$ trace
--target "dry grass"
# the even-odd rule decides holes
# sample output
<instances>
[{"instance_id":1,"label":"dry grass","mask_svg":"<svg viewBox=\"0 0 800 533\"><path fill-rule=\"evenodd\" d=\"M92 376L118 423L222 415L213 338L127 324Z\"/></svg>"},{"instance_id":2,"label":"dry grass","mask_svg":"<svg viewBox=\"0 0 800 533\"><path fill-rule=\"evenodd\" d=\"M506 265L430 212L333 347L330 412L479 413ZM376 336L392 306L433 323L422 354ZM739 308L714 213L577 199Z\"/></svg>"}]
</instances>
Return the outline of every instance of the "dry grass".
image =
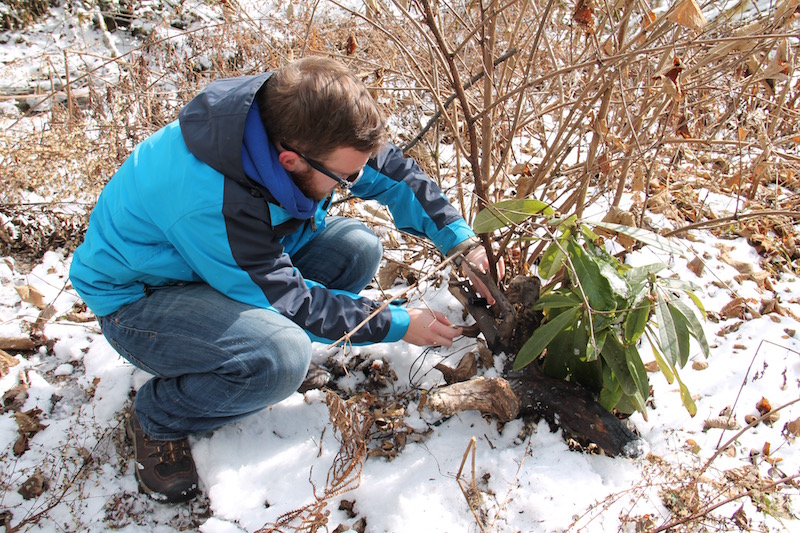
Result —
<instances>
[{"instance_id":1,"label":"dry grass","mask_svg":"<svg viewBox=\"0 0 800 533\"><path fill-rule=\"evenodd\" d=\"M535 197L549 201L561 212L579 214L601 194L617 206L627 190L640 192L632 210L641 224L646 209L671 204L686 184L743 196L752 208L769 207L795 212L800 156L796 126L800 108L800 83L794 68L799 49L797 0L783 0L767 12L745 12L733 8L704 22L691 17L691 0L676 3L668 13L653 14L647 4L630 0L612 4L593 2L565 3L441 4L393 2L393 9L345 14L345 23L332 22L322 11L336 2L259 19L242 13L235 1L217 4L221 19L201 24L190 9L158 12L140 47L110 61L117 67L118 81L99 83L96 71L67 71L68 85L54 83L53 104L30 109L26 114L50 114L45 130L32 134L18 123L0 136L0 161L12 171L2 173L2 212L19 229L20 191L34 192L47 200L68 198L88 202L139 140L176 117L177 108L213 78L264 71L295 57L319 53L341 58L362 76L392 120L394 141L407 147L425 169L447 186L470 221L480 206L509 197ZM503 236L501 250L513 270L525 271L538 257L538 251L516 241L530 230L522 226ZM38 255L50 245L78 240L83 223L75 223L61 233L77 232L73 237L22 242L11 228L0 252ZM701 208L692 218L665 208L678 227L709 219ZM42 59L62 68L67 54ZM777 185L788 188L776 195Z\"/></svg>"}]
</instances>

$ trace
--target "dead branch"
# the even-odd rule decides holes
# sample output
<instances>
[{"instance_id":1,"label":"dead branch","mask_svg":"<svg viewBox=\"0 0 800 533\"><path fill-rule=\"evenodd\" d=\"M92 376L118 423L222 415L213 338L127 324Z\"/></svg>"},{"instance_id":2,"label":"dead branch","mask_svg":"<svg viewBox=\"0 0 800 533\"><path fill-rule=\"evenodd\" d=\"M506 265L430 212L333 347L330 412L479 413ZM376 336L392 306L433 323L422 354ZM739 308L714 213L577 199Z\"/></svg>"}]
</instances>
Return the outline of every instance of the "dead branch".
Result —
<instances>
[{"instance_id":1,"label":"dead branch","mask_svg":"<svg viewBox=\"0 0 800 533\"><path fill-rule=\"evenodd\" d=\"M663 531L667 531L679 525L694 521L707 515L716 509L733 501L765 492L771 489L784 484L790 484L795 479L800 478L800 474L795 474L790 476L786 476L773 482L746 491L726 498L716 504L705 507L700 511L678 519L669 522L654 529L648 530L648 533L659 533Z\"/></svg>"},{"instance_id":2,"label":"dead branch","mask_svg":"<svg viewBox=\"0 0 800 533\"><path fill-rule=\"evenodd\" d=\"M463 411L474 410L493 415L503 422L510 421L518 416L520 407L519 400L509 383L504 378L487 378L479 377L472 380L451 385L435 390L429 394L426 405L446 416L450 416Z\"/></svg>"}]
</instances>

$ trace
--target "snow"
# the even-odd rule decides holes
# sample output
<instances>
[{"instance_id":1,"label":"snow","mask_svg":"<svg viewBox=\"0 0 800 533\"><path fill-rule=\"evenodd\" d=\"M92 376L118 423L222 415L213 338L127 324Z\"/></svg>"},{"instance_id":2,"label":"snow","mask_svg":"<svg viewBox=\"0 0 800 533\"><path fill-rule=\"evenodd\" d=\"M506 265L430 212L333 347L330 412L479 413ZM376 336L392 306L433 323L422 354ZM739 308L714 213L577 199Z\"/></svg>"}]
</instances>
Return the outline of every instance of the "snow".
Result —
<instances>
[{"instance_id":1,"label":"snow","mask_svg":"<svg viewBox=\"0 0 800 533\"><path fill-rule=\"evenodd\" d=\"M707 231L694 231L683 258L647 247L627 257L634 266L661 261L670 266L665 273L698 284L706 310L715 315L737 295L757 306L762 299L777 297L790 314L704 322L712 353L706 369L694 370L690 363L705 360L696 345L689 365L679 373L697 402L698 414L691 418L682 404L677 383L669 384L660 373L648 374L654 391L647 421L639 413L629 419L642 436L640 456L615 458L572 451L560 432L552 432L545 421L529 427L520 419L502 425L473 411L445 418L419 405L420 393L443 383L435 365L442 360L453 367L464 353L475 348L475 339L461 338L449 349L426 349L401 343L359 347L314 346L314 361L346 363L363 357L372 367L392 370L399 378L381 391L385 397L411 397L400 418L412 437L394 458L369 457L364 463L357 488L331 497L324 509L329 530L365 518L369 532L481 531L462 489L474 482L481 493L478 511L484 513L486 531L636 531L638 525L658 526L674 518L664 503L663 490L675 489L713 458L705 477L723 480L724 472L754 464L765 480L800 472L799 445L783 425L800 417L800 405L788 406L773 425L760 424L736 438L732 454L715 452L737 432L703 427L727 408L743 428L745 415L758 414L756 404L766 397L774 408L800 398L800 280L787 272L771 275L774 294L747 280L737 281L738 270L718 259L723 245L732 259L750 262L758 272L759 254L742 238L720 241ZM27 530L49 531L106 530L166 532L189 529L210 533L252 532L280 520L285 513L313 504L340 449L322 390L299 394L250 417L208 434L190 438L203 493L194 503L161 505L138 493L130 444L124 440L123 418L135 391L150 377L121 359L103 337L96 322L77 323L64 318L79 299L66 279L71 256L54 249L26 274L9 258L0 262L0 337L24 336L41 311L20 298L15 286L33 285L57 311L42 332L51 343L35 352L15 354L17 364L0 378L0 392L7 394L24 381L28 387L25 404L0 414L0 511L10 511L12 528L46 510ZM60 26L3 45L2 86L22 86L42 76L42 51L61 47L59 39L78 36L88 48L103 47L102 36L83 26ZM715 510L723 529L734 529L731 517L742 506L753 528L774 531L798 530L798 521L790 517L777 518L759 509L749 498L740 498ZM442 279L435 278L410 295L410 306L427 305L446 314L453 323L464 323L463 313ZM30 438L27 451L17 457L11 450L19 436L16 413L40 410L43 429ZM17 490L37 470L49 479L49 488L37 498L25 499ZM736 199L710 192L699 192L719 217L732 213ZM340 390L362 394L366 375L358 369L336 380ZM707 258L707 267L700 278L686 267L695 255ZM494 368L482 371L485 376L499 376L504 359L498 356ZM783 488L795 510L799 503L796 489ZM354 517L339 508L343 499L354 503ZM726 493L719 488L715 500L705 490L708 504L721 501ZM97 75L114 76L115 63ZM131 45L120 40L113 44L123 52ZM656 225L668 225L666 219L653 215Z\"/></svg>"},{"instance_id":2,"label":"snow","mask_svg":"<svg viewBox=\"0 0 800 533\"><path fill-rule=\"evenodd\" d=\"M683 369L681 376L697 400L698 414L692 419L681 404L677 384L669 384L658 374L650 374L655 405L646 421L638 414L631 417L647 452L636 458L614 458L571 451L562 436L541 422L528 435L520 419L503 426L472 411L445 419L410 402L403 415L408 428L432 433L408 445L393 459L367 458L356 489L333 498L327 507L329 527L355 522L338 505L342 499L355 502L357 516L366 517L369 531L476 531L476 523L458 482L472 483L472 455L464 459L471 439L475 437L476 482L496 531L606 531L622 528L620 518L651 514L656 524L669 519L655 484L648 487L644 482L654 474L655 457L678 467L697 469L734 433L715 429L703 431L704 422L729 407L742 427L745 414L757 414L756 403L764 396L775 407L799 398L800 348L796 334L800 326L794 318L768 315L741 323L739 329L725 335L715 334L736 320L704 324L713 350L706 370ZM207 503L209 517L195 519L202 532L256 531L290 511L312 503L325 486L325 478L338 450L323 392L296 393L281 403L208 435L192 437L191 442L204 496L198 502L176 506L153 504L137 493L129 445L123 443L121 421L133 391L149 377L120 359L98 331L96 323L76 324L58 318L45 326L46 337L55 341L52 349L17 357L19 364L0 380L3 393L17 385L24 369L29 385L28 398L20 410L41 409L45 428L31 439L29 451L2 466L2 477L9 487L0 505L13 512L15 522L34 512L53 494L44 493L40 499L24 500L16 488L32 467L62 462L62 468L69 469L79 449L91 450L94 461L78 491L80 506L70 493L40 524L45 530L72 520L107 528L102 518L116 501L128 499L126 515L118 520L130 531L180 523L181 515ZM326 345L315 345L315 361L361 356L392 368L400 378L394 383L395 395L410 391L409 375L417 388L431 388L441 381L432 365L448 356L455 360L476 341L462 338L451 349L429 350L401 343L332 350ZM64 283L70 258L51 251L27 277L13 270L4 273L2 306L6 328L32 320L38 312L7 288L23 282L36 285L58 309L70 309L77 296ZM780 433L785 423L800 417L800 408L793 404L771 428L762 424L744 433L735 443L736 456L720 455L711 466L717 473L749 464L751 450L761 451L767 442L780 470L789 476L800 469L796 443ZM700 279L686 269L684 259L674 258L672 272L708 289L721 279L739 294L757 298L764 293L749 281L738 285L731 268L710 271ZM425 291L425 302L460 322L460 309L446 288L429 287ZM788 307L798 314L798 278L784 274L774 285ZM778 530L791 524L758 512L747 500L739 500L719 515L729 516L744 503L748 516ZM11 412L0 415L0 445L7 451L17 438L15 418ZM715 297L702 297L708 311L718 311L731 297L719 289ZM753 252L743 239L727 242L738 257L753 259ZM709 234L705 240L690 244L700 252L718 253ZM359 393L359 379L354 372L339 385ZM649 249L633 255L631 261L651 262ZM138 505L151 511L140 516L130 510ZM759 469L767 477L770 465L758 460ZM698 446L695 454L687 443L691 438Z\"/></svg>"}]
</instances>

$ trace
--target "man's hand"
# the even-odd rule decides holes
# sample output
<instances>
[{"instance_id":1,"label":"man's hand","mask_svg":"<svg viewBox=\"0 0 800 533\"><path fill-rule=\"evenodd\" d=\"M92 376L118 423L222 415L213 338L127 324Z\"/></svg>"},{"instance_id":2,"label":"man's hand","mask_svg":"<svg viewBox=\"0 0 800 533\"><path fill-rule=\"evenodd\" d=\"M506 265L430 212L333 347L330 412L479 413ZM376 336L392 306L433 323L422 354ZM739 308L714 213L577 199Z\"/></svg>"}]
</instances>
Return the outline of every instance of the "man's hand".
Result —
<instances>
[{"instance_id":1,"label":"man's hand","mask_svg":"<svg viewBox=\"0 0 800 533\"><path fill-rule=\"evenodd\" d=\"M489 305L494 305L496 302L488 288L474 273L470 265L474 265L479 271L485 274L489 271L489 262L484 246L477 246L465 255L462 265L468 278L478 295L486 299ZM502 257L498 259L497 269L498 279L502 279L505 273L504 263Z\"/></svg>"},{"instance_id":2,"label":"man's hand","mask_svg":"<svg viewBox=\"0 0 800 533\"><path fill-rule=\"evenodd\" d=\"M441 313L435 312L425 309L413 308L415 309L407 309L410 316L410 323L407 331L403 338L403 340L409 343L422 346L443 346L450 347L454 338L461 334L461 328L452 326L447 318Z\"/></svg>"}]
</instances>

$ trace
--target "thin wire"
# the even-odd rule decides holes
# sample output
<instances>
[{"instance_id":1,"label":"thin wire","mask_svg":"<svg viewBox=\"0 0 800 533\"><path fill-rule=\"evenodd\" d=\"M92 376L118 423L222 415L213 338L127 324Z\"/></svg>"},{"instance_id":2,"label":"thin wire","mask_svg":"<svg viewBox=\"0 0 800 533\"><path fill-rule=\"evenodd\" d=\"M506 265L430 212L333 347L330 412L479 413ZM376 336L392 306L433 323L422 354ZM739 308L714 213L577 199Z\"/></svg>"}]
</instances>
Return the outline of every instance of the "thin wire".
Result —
<instances>
[{"instance_id":1,"label":"thin wire","mask_svg":"<svg viewBox=\"0 0 800 533\"><path fill-rule=\"evenodd\" d=\"M425 391L426 389L421 387L420 383L431 371L435 370L435 365L430 368L420 375L429 354L433 351L439 352L442 346L429 346L424 349L419 356L416 357L409 368L408 377L408 383L412 390ZM446 361L456 355L469 350L472 346L470 345L454 351L448 354L441 359L439 363Z\"/></svg>"}]
</instances>

